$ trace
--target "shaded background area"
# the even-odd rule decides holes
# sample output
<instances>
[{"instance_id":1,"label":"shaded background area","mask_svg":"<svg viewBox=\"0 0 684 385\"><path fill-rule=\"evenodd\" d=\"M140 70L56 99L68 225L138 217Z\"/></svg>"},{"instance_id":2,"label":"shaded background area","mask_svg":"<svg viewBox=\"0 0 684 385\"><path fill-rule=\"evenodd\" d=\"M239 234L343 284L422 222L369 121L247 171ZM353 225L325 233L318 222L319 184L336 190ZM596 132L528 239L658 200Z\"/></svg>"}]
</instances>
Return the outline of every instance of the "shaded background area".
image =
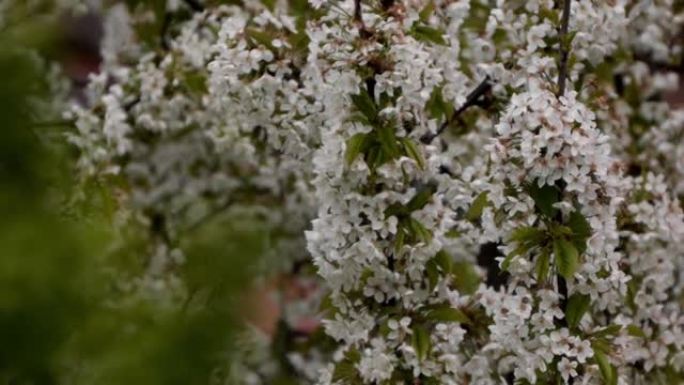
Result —
<instances>
[{"instance_id":1,"label":"shaded background area","mask_svg":"<svg viewBox=\"0 0 684 385\"><path fill-rule=\"evenodd\" d=\"M189 258L182 280L211 293L206 306L179 310L154 301L128 299L111 272L136 269L135 263L110 252L109 247L116 237L106 216L107 191L87 195L84 201L72 202L76 182L71 172L73 154L63 143L50 139L58 137L63 127L53 123L55 116L37 107L51 100L50 85L45 83L46 63L40 60L37 52L62 64L64 71L74 84L74 94L78 95L88 76L99 68L98 43L101 33L99 16L92 14L54 20L35 14L25 15L18 11L18 16L0 28L0 71L4 75L0 93L0 293L0 384L180 384L207 383L210 377L225 375L215 370L227 364L239 320L233 309L251 277L245 268L263 253L263 234L258 223L215 223L185 240Z\"/></svg>"}]
</instances>

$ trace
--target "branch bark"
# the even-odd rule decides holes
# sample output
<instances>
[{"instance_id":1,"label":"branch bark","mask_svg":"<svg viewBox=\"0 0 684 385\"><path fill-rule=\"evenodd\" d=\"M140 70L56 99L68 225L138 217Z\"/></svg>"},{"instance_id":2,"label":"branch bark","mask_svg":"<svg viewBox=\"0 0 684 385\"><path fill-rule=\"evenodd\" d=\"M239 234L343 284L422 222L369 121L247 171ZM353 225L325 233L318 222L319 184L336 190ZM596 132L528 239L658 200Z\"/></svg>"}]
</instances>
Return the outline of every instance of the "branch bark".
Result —
<instances>
[{"instance_id":1,"label":"branch bark","mask_svg":"<svg viewBox=\"0 0 684 385\"><path fill-rule=\"evenodd\" d=\"M366 27L362 17L362 7L361 0L354 0L354 10L353 19L355 24L357 24L359 30L359 34L363 39L368 38L373 35Z\"/></svg>"},{"instance_id":2,"label":"branch bark","mask_svg":"<svg viewBox=\"0 0 684 385\"><path fill-rule=\"evenodd\" d=\"M561 97L565 93L567 73L567 65L569 54L569 46L566 41L566 37L568 33L569 20L572 0L564 0L564 5L559 35L560 57L558 76L558 89L557 96Z\"/></svg>"},{"instance_id":3,"label":"branch bark","mask_svg":"<svg viewBox=\"0 0 684 385\"><path fill-rule=\"evenodd\" d=\"M451 116L443 122L437 131L433 134L426 134L421 138L421 142L425 144L430 144L433 140L444 132L450 124L456 120L465 110L474 105L476 105L480 97L487 93L491 88L491 82L489 76L486 76L483 80L467 97L466 101L463 105L453 112Z\"/></svg>"},{"instance_id":4,"label":"branch bark","mask_svg":"<svg viewBox=\"0 0 684 385\"><path fill-rule=\"evenodd\" d=\"M354 0L354 13L353 18L354 16L354 21L363 25L362 13L361 6L361 0Z\"/></svg>"}]
</instances>

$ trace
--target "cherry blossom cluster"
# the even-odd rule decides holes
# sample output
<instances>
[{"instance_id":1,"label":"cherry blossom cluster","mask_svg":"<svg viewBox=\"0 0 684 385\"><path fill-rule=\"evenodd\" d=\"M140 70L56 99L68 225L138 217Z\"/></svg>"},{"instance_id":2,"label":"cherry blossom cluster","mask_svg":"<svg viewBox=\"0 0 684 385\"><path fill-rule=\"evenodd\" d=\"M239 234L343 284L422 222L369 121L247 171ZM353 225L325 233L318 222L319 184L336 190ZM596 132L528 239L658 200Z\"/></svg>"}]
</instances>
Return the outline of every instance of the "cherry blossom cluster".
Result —
<instances>
[{"instance_id":1,"label":"cherry blossom cluster","mask_svg":"<svg viewBox=\"0 0 684 385\"><path fill-rule=\"evenodd\" d=\"M284 312L286 324L305 313L324 316L320 350L286 352L288 366L307 384L615 384L678 383L684 379L684 315L681 308L684 285L684 112L668 105L663 96L676 88L683 17L671 1L619 0L602 1L358 0L264 2L246 1L239 6L216 5L213 1L170 2L164 12L119 5L107 9L102 70L90 80L87 104L73 106L67 114L76 124L67 139L80 150L78 165L85 180L96 179L117 193L116 211L123 228L133 221L149 228L146 272L135 282L176 304L186 302L188 294L175 274L184 264L183 238L217 213L252 214L265 219L275 236L270 251L280 262L270 270L299 274L314 266L326 290ZM231 377L249 384L268 383L279 375L263 335L248 344L242 361L230 365Z\"/></svg>"}]
</instances>

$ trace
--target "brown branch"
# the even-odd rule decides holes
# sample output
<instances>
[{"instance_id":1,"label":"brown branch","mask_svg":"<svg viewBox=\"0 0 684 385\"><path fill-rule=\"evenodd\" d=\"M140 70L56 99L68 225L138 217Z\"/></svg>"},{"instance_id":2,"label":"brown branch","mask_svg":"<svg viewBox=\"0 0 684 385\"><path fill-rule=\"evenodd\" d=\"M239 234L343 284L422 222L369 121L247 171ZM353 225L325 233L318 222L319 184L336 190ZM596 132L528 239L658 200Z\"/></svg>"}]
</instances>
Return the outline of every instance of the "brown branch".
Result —
<instances>
[{"instance_id":1,"label":"brown branch","mask_svg":"<svg viewBox=\"0 0 684 385\"><path fill-rule=\"evenodd\" d=\"M557 96L561 96L565 93L567 73L567 65L569 54L569 48L570 48L565 40L568 32L569 21L571 5L571 0L564 0L564 6L559 34L560 58L558 74L558 91Z\"/></svg>"},{"instance_id":2,"label":"brown branch","mask_svg":"<svg viewBox=\"0 0 684 385\"><path fill-rule=\"evenodd\" d=\"M479 99L490 90L492 85L489 76L486 76L480 84L468 95L464 104L452 113L452 115L445 120L434 134L426 134L420 139L422 143L429 144L446 130L451 123L458 119L463 112L470 107L476 105Z\"/></svg>"},{"instance_id":3,"label":"brown branch","mask_svg":"<svg viewBox=\"0 0 684 385\"><path fill-rule=\"evenodd\" d=\"M354 0L354 13L353 17L355 22L359 23L363 26L362 12L361 7L361 0Z\"/></svg>"}]
</instances>

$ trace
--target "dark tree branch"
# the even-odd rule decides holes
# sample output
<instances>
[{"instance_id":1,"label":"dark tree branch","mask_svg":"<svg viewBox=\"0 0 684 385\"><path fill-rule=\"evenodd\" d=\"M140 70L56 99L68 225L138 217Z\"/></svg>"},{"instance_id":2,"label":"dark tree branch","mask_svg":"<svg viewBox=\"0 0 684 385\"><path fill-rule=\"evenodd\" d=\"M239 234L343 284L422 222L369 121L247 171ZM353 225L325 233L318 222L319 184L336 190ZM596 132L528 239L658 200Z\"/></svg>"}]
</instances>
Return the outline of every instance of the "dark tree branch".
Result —
<instances>
[{"instance_id":1,"label":"dark tree branch","mask_svg":"<svg viewBox=\"0 0 684 385\"><path fill-rule=\"evenodd\" d=\"M445 120L434 134L426 134L421 138L421 142L425 144L430 144L433 140L444 132L450 124L456 120L468 108L477 104L478 100L490 90L492 85L489 76L486 76L482 82L468 95L464 104L452 113L452 115Z\"/></svg>"},{"instance_id":2,"label":"dark tree branch","mask_svg":"<svg viewBox=\"0 0 684 385\"><path fill-rule=\"evenodd\" d=\"M370 38L373 34L371 30L367 28L363 20L362 15L362 7L361 0L354 0L354 8L353 21L358 27L360 37L364 39Z\"/></svg>"},{"instance_id":3,"label":"dark tree branch","mask_svg":"<svg viewBox=\"0 0 684 385\"><path fill-rule=\"evenodd\" d=\"M557 96L561 96L565 93L567 73L567 65L569 54L569 50L570 48L566 41L566 37L568 32L569 20L572 0L564 0L564 6L559 34L560 56L558 75L558 91Z\"/></svg>"},{"instance_id":4,"label":"dark tree branch","mask_svg":"<svg viewBox=\"0 0 684 385\"><path fill-rule=\"evenodd\" d=\"M168 51L170 47L166 36L168 32L171 22L171 14L168 12L164 12L164 16L160 30L160 45L161 47L164 51Z\"/></svg>"},{"instance_id":5,"label":"dark tree branch","mask_svg":"<svg viewBox=\"0 0 684 385\"><path fill-rule=\"evenodd\" d=\"M200 12L204 10L204 6L196 0L183 0L186 5L194 11L196 12Z\"/></svg>"},{"instance_id":6,"label":"dark tree branch","mask_svg":"<svg viewBox=\"0 0 684 385\"><path fill-rule=\"evenodd\" d=\"M361 0L354 0L354 13L353 17L355 22L360 23L361 26L363 26L362 12L361 7Z\"/></svg>"}]
</instances>

